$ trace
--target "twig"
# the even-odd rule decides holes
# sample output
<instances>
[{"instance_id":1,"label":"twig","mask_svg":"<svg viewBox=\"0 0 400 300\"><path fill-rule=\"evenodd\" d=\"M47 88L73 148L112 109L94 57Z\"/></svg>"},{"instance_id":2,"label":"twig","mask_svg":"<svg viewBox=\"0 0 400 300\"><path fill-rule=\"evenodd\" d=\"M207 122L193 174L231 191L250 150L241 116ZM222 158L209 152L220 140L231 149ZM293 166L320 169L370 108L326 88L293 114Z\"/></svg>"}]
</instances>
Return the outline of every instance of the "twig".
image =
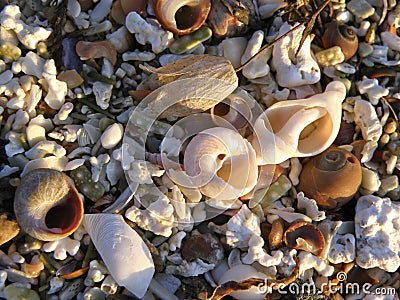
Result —
<instances>
[{"instance_id":1,"label":"twig","mask_svg":"<svg viewBox=\"0 0 400 300\"><path fill-rule=\"evenodd\" d=\"M323 11L328 4L329 4L330 0L325 0L323 4L315 11L308 22L301 22L279 37L269 44L261 48L259 52L258 52L242 65L235 69L236 73L242 70L247 66L258 56L262 54L269 49L286 37L302 26L302 25L307 24L305 29L304 29L302 37L297 50L296 51L296 57L308 35L311 31L319 14Z\"/></svg>"}]
</instances>

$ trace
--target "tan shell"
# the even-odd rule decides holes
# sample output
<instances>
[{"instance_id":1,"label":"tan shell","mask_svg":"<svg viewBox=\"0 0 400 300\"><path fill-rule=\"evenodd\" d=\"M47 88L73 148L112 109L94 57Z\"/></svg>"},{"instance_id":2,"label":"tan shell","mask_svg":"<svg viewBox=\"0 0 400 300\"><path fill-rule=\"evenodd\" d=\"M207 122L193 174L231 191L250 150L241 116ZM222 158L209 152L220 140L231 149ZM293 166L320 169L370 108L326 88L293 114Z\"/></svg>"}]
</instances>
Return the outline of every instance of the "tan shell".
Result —
<instances>
[{"instance_id":1,"label":"tan shell","mask_svg":"<svg viewBox=\"0 0 400 300\"><path fill-rule=\"evenodd\" d=\"M69 235L75 231L79 226L82 220L84 210L82 201L76 189L72 180L65 174L56 170L48 169L37 169L28 173L21 179L21 183L16 190L14 202L14 209L16 217L21 229L33 237L45 241L52 241L60 239Z\"/></svg>"},{"instance_id":2,"label":"tan shell","mask_svg":"<svg viewBox=\"0 0 400 300\"><path fill-rule=\"evenodd\" d=\"M321 231L314 225L310 223L306 222L297 222L290 225L287 229L284 234L283 239L285 243L289 248L305 250L319 256L322 252L325 246L325 240L323 235Z\"/></svg>"},{"instance_id":3,"label":"tan shell","mask_svg":"<svg viewBox=\"0 0 400 300\"><path fill-rule=\"evenodd\" d=\"M352 153L340 148L330 148L319 155L314 157L304 165L299 178L299 185L295 188L299 191L303 191L306 196L315 200L321 208L328 209L332 209L339 208L350 200L357 191L361 183L362 176L361 165L358 159Z\"/></svg>"},{"instance_id":4,"label":"tan shell","mask_svg":"<svg viewBox=\"0 0 400 300\"><path fill-rule=\"evenodd\" d=\"M159 118L178 117L183 117L195 113L204 112L223 100L237 88L238 84L238 78L232 65L226 58L209 55L192 55L178 60L158 69L146 68L142 67L153 74L147 78L138 86L137 90L152 90L153 92L143 99L141 105L146 106L155 114L159 114Z\"/></svg>"},{"instance_id":5,"label":"tan shell","mask_svg":"<svg viewBox=\"0 0 400 300\"><path fill-rule=\"evenodd\" d=\"M335 46L339 46L344 54L346 61L355 55L358 49L358 40L357 36L351 28L347 25L343 23L336 21L332 21L326 25L326 29L322 37L323 47L328 48Z\"/></svg>"},{"instance_id":6,"label":"tan shell","mask_svg":"<svg viewBox=\"0 0 400 300\"><path fill-rule=\"evenodd\" d=\"M154 11L158 20L164 28L178 35L186 35L200 28L204 23L209 13L211 6L210 0L155 0Z\"/></svg>"},{"instance_id":7,"label":"tan shell","mask_svg":"<svg viewBox=\"0 0 400 300\"><path fill-rule=\"evenodd\" d=\"M191 140L186 148L184 158L184 171L169 170L169 175L172 180L182 186L193 188L198 187L202 194L214 199L221 200L229 200L236 199L246 194L252 190L257 182L258 170L255 153L249 142L238 133L230 129L222 127L215 127L204 130L199 133Z\"/></svg>"}]
</instances>

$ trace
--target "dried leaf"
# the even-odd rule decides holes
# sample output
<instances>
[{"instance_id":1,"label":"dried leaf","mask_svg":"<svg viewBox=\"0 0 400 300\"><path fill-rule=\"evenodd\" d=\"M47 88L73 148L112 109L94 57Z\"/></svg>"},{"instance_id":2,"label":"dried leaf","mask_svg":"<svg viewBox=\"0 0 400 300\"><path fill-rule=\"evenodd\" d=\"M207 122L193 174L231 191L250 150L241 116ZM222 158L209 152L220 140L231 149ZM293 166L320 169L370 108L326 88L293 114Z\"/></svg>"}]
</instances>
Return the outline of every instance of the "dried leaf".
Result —
<instances>
[{"instance_id":1,"label":"dried leaf","mask_svg":"<svg viewBox=\"0 0 400 300\"><path fill-rule=\"evenodd\" d=\"M178 117L183 117L195 113L200 113L212 107L221 101L234 91L238 85L238 79L234 69L230 62L226 58L209 55L192 55L178 60L158 69L146 67L141 68L153 73L139 85L138 90L154 90L142 102L144 106L147 106L153 113L161 118Z\"/></svg>"}]
</instances>

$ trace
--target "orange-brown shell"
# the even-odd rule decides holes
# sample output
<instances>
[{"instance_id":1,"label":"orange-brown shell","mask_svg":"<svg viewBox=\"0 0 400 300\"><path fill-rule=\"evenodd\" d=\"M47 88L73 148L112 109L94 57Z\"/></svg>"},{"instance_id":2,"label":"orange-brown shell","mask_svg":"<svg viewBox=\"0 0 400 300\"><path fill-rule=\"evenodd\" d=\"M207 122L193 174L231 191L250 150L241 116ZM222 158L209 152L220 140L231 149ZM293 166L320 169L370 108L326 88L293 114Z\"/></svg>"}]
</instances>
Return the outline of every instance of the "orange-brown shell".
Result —
<instances>
[{"instance_id":1,"label":"orange-brown shell","mask_svg":"<svg viewBox=\"0 0 400 300\"><path fill-rule=\"evenodd\" d=\"M361 183L362 174L360 161L351 153L341 148L329 148L329 149L308 161L303 167L299 179L299 185L296 187L298 191L303 191L306 196L315 200L321 208L328 209L335 209L340 207L349 201L357 191Z\"/></svg>"},{"instance_id":2,"label":"orange-brown shell","mask_svg":"<svg viewBox=\"0 0 400 300\"><path fill-rule=\"evenodd\" d=\"M69 235L77 229L82 221L84 209L82 201L77 191L71 178L59 171L51 169L36 169L26 174L21 180L21 182L16 191L14 201L14 210L17 221L22 229L28 234L40 240L47 241L52 241L60 239Z\"/></svg>"},{"instance_id":3,"label":"orange-brown shell","mask_svg":"<svg viewBox=\"0 0 400 300\"><path fill-rule=\"evenodd\" d=\"M358 40L357 36L351 28L347 25L343 23L336 21L332 21L326 25L326 29L322 37L322 43L325 48L329 48L335 46L339 46L344 54L346 62L349 59L354 56L358 49Z\"/></svg>"},{"instance_id":4,"label":"orange-brown shell","mask_svg":"<svg viewBox=\"0 0 400 300\"><path fill-rule=\"evenodd\" d=\"M200 28L204 23L209 13L211 6L210 0L194 0L188 4L188 1L174 0L154 0L154 11L158 20L163 27L168 30L176 34L181 35L185 35L190 33ZM176 13L172 16L166 13L167 7L171 9L172 5L176 5ZM174 20L170 20L173 16ZM182 2L184 3L182 6Z\"/></svg>"},{"instance_id":5,"label":"orange-brown shell","mask_svg":"<svg viewBox=\"0 0 400 300\"><path fill-rule=\"evenodd\" d=\"M289 248L305 250L319 256L322 252L325 246L325 241L324 237L322 233L316 226L312 224L307 222L302 221L291 224L287 229L284 234L283 239L285 243Z\"/></svg>"}]
</instances>

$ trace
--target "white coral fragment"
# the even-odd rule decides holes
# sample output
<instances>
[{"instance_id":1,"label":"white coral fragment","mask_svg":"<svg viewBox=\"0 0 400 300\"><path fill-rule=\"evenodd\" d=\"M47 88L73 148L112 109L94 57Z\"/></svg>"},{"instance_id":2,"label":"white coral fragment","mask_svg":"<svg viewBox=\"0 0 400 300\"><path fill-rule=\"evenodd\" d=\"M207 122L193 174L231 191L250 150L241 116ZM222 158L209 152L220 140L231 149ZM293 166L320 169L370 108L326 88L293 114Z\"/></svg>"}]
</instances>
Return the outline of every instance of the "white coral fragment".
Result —
<instances>
[{"instance_id":1,"label":"white coral fragment","mask_svg":"<svg viewBox=\"0 0 400 300\"><path fill-rule=\"evenodd\" d=\"M242 259L243 263L248 264L252 264L253 262L257 262L266 267L274 266L280 264L283 257L283 251L276 251L272 256L267 253L263 247L264 245L264 241L262 237L258 235L253 235L250 239L248 243L249 249L248 247L248 252Z\"/></svg>"},{"instance_id":2,"label":"white coral fragment","mask_svg":"<svg viewBox=\"0 0 400 300\"><path fill-rule=\"evenodd\" d=\"M317 62L312 58L311 51L311 41L309 35L305 40L299 52L296 54L305 27L301 25L301 27L285 38L274 46L272 56L272 67L277 71L276 78L279 85L283 87L294 87L303 85L317 83L320 79L321 73ZM289 31L292 27L286 22L279 28L279 36Z\"/></svg>"},{"instance_id":3,"label":"white coral fragment","mask_svg":"<svg viewBox=\"0 0 400 300\"><path fill-rule=\"evenodd\" d=\"M156 54L160 53L168 47L170 43L173 39L173 35L171 32L163 30L160 26L146 22L140 15L135 12L130 12L126 17L126 26L129 32L134 33L137 41L142 45L149 44L152 46L152 51Z\"/></svg>"},{"instance_id":4,"label":"white coral fragment","mask_svg":"<svg viewBox=\"0 0 400 300\"><path fill-rule=\"evenodd\" d=\"M45 62L43 71L42 76L47 82L48 88L47 94L44 100L50 107L50 108L58 110L64 104L68 89L67 86L67 82L61 81L56 78L57 72L54 60L50 59Z\"/></svg>"},{"instance_id":5,"label":"white coral fragment","mask_svg":"<svg viewBox=\"0 0 400 300\"><path fill-rule=\"evenodd\" d=\"M109 106L109 102L111 98L112 93L113 85L107 83L96 81L93 85L93 92L95 96L96 100L96 104L102 109L104 110L108 108Z\"/></svg>"},{"instance_id":6,"label":"white coral fragment","mask_svg":"<svg viewBox=\"0 0 400 300\"><path fill-rule=\"evenodd\" d=\"M151 231L156 234L165 236L169 237L172 233L172 228L174 227L175 219L173 214L174 210L172 205L169 199L165 196L150 204L147 209L141 210L135 206L133 206L126 211L125 216L130 220L138 224L143 229Z\"/></svg>"},{"instance_id":7,"label":"white coral fragment","mask_svg":"<svg viewBox=\"0 0 400 300\"><path fill-rule=\"evenodd\" d=\"M392 201L388 198L382 198L371 195L359 197L356 207L355 222L356 244L356 261L359 266L363 268L371 268L378 267L389 272L395 272L400 266L400 205Z\"/></svg>"},{"instance_id":8,"label":"white coral fragment","mask_svg":"<svg viewBox=\"0 0 400 300\"><path fill-rule=\"evenodd\" d=\"M373 105L377 105L378 103L380 98L388 95L389 93L389 89L380 86L379 83L378 79L375 79L365 78L361 81L356 83L356 85L358 89L361 94L367 94L368 98Z\"/></svg>"},{"instance_id":9,"label":"white coral fragment","mask_svg":"<svg viewBox=\"0 0 400 300\"><path fill-rule=\"evenodd\" d=\"M50 155L53 155L57 157L61 157L66 155L66 150L60 145L53 141L49 141L45 140L47 141L41 141L36 144L29 150L25 152L25 156L31 160L39 158L43 158Z\"/></svg>"},{"instance_id":10,"label":"white coral fragment","mask_svg":"<svg viewBox=\"0 0 400 300\"><path fill-rule=\"evenodd\" d=\"M250 211L246 205L242 205L242 206L238 213L233 216L227 223L226 240L227 244L231 246L243 249L248 247L249 239L254 235L260 235L261 233L258 217Z\"/></svg>"},{"instance_id":11,"label":"white coral fragment","mask_svg":"<svg viewBox=\"0 0 400 300\"><path fill-rule=\"evenodd\" d=\"M242 71L244 76L249 79L252 79L265 76L269 73L270 69L269 65L267 63L271 55L272 51L268 50L258 56L247 66ZM243 64L247 62L251 58L260 51L264 37L264 32L261 30L259 30L254 32L248 43L244 53L241 58L241 63Z\"/></svg>"},{"instance_id":12,"label":"white coral fragment","mask_svg":"<svg viewBox=\"0 0 400 300\"><path fill-rule=\"evenodd\" d=\"M198 258L196 260L189 262L185 261L187 260L182 260L182 262L178 265L167 265L165 271L168 274L176 274L185 277L197 276L205 273L214 269L215 265L216 264L209 264L205 262Z\"/></svg>"},{"instance_id":13,"label":"white coral fragment","mask_svg":"<svg viewBox=\"0 0 400 300\"><path fill-rule=\"evenodd\" d=\"M17 36L19 40L26 48L31 49L36 49L37 44L41 41L45 41L50 35L52 31L49 29L41 27L36 27L28 25L21 20L21 14L20 9L16 4L11 4L5 6L0 13L0 23L3 28L14 31Z\"/></svg>"},{"instance_id":14,"label":"white coral fragment","mask_svg":"<svg viewBox=\"0 0 400 300\"><path fill-rule=\"evenodd\" d=\"M360 127L362 133L363 139L367 141L363 148L361 161L362 163L367 162L372 159L373 154L375 150L378 146L378 141L382 133L383 128L380 121L378 117L375 109L371 103L365 100L357 99L354 106L354 120L356 124Z\"/></svg>"},{"instance_id":15,"label":"white coral fragment","mask_svg":"<svg viewBox=\"0 0 400 300\"><path fill-rule=\"evenodd\" d=\"M80 242L76 240L67 237L64 238L59 240L46 243L42 246L42 250L46 252L54 252L54 258L59 260L63 260L67 258L67 251L71 256L75 255L78 251L80 246Z\"/></svg>"},{"instance_id":16,"label":"white coral fragment","mask_svg":"<svg viewBox=\"0 0 400 300\"><path fill-rule=\"evenodd\" d=\"M332 275L334 271L334 267L328 264L320 258L314 255L309 252L303 251L301 251L298 256L299 260L300 267L299 269L300 277L307 270L311 269L315 269L320 275L325 276L327 277Z\"/></svg>"},{"instance_id":17,"label":"white coral fragment","mask_svg":"<svg viewBox=\"0 0 400 300\"><path fill-rule=\"evenodd\" d=\"M305 210L305 214L310 217L313 221L321 221L325 219L326 218L325 213L325 211L320 211L319 209L316 201L305 196L303 192L299 192L297 195L297 208L302 211Z\"/></svg>"},{"instance_id":18,"label":"white coral fragment","mask_svg":"<svg viewBox=\"0 0 400 300\"><path fill-rule=\"evenodd\" d=\"M354 235L350 233L343 235L337 234L333 237L332 242L328 256L329 261L334 264L344 263L348 263L352 262L355 258L355 245L356 243Z\"/></svg>"}]
</instances>

